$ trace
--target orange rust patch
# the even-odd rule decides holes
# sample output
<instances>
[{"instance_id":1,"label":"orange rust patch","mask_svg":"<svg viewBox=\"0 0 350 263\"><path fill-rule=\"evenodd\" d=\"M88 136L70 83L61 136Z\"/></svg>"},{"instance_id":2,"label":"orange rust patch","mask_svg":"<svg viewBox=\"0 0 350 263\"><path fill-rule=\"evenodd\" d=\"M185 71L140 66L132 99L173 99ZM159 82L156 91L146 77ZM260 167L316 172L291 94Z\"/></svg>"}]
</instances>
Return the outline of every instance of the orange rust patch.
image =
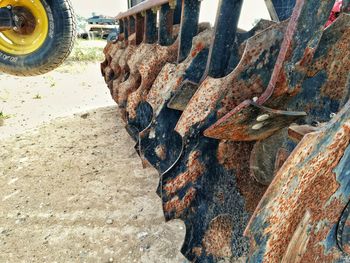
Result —
<instances>
[{"instance_id":1,"label":"orange rust patch","mask_svg":"<svg viewBox=\"0 0 350 263\"><path fill-rule=\"evenodd\" d=\"M202 247L194 247L192 250L193 253L198 257L200 257L202 253Z\"/></svg>"},{"instance_id":2,"label":"orange rust patch","mask_svg":"<svg viewBox=\"0 0 350 263\"><path fill-rule=\"evenodd\" d=\"M349 46L350 40L350 27L347 26L341 37L332 47L325 56L322 56L316 60L308 72L308 76L311 77L315 75L319 72L323 70L327 71L327 81L323 87L322 86L321 94L328 97L332 99L339 100L343 98L346 91L346 86L348 79L348 73L350 70L350 50ZM336 22L337 24L340 20Z\"/></svg>"},{"instance_id":3,"label":"orange rust patch","mask_svg":"<svg viewBox=\"0 0 350 263\"><path fill-rule=\"evenodd\" d=\"M249 164L250 154L252 150L253 143L245 142L237 142L221 141L218 147L217 156L219 163L224 166L228 170L234 170L236 178L237 186L242 196L244 197L246 210L253 214L255 209L266 190L267 186L262 185L255 181L250 175L250 169Z\"/></svg>"},{"instance_id":4,"label":"orange rust patch","mask_svg":"<svg viewBox=\"0 0 350 263\"><path fill-rule=\"evenodd\" d=\"M131 118L136 118L136 111L137 107L141 101L145 101L150 90L154 82L164 66L168 62L174 62L176 59L178 47L178 40L173 45L169 46L152 45L152 49L148 48L147 50L139 50L142 54L142 60L138 60L138 62L135 66L139 72L141 76L141 83L139 87L135 87L136 91L129 97L127 110ZM167 76L164 77L167 79ZM132 96L132 99L129 98Z\"/></svg>"},{"instance_id":5,"label":"orange rust patch","mask_svg":"<svg viewBox=\"0 0 350 263\"><path fill-rule=\"evenodd\" d=\"M222 79L216 79L207 77L204 81L200 86L197 91L191 99L176 126L175 130L183 137L185 137L185 134L188 133L191 127L198 123L198 124L206 120L206 119L210 113L214 109L216 105L216 101L218 101L221 96L222 92L220 88L222 84Z\"/></svg>"},{"instance_id":6,"label":"orange rust patch","mask_svg":"<svg viewBox=\"0 0 350 263\"><path fill-rule=\"evenodd\" d=\"M208 229L203 239L203 246L207 254L212 255L215 257L231 257L232 255L231 247L232 237L232 230L233 226L229 215L220 215L211 221Z\"/></svg>"},{"instance_id":7,"label":"orange rust patch","mask_svg":"<svg viewBox=\"0 0 350 263\"><path fill-rule=\"evenodd\" d=\"M175 212L175 216L178 217L185 209L189 207L193 200L196 194L196 189L192 187L187 191L187 192L183 198L181 199L177 196L174 197L169 201L164 204L163 207L164 212L168 213Z\"/></svg>"},{"instance_id":8,"label":"orange rust patch","mask_svg":"<svg viewBox=\"0 0 350 263\"><path fill-rule=\"evenodd\" d=\"M340 200L331 198L338 189L339 184L333 171L338 164L344 154L345 149L349 146L350 137L349 128L348 123L341 127L337 133L333 136L332 140L325 149L319 149L317 144L314 138L319 138L320 134L312 134L306 135L287 162L278 173L273 183L279 187L272 187L278 194L269 201L268 209L270 216L268 217L269 225L265 232L271 236L267 245L264 259L268 262L280 262L286 252L288 245L291 241L294 234L305 213L307 208L310 212L311 216L309 221L312 227L309 233L309 241L304 253L301 256L303 262L315 262L315 256L319 262L333 262L338 252L336 252L325 255L323 246L321 241L325 239L329 233L332 226L338 222L340 215L344 208L344 203ZM301 160L308 162L300 166ZM327 131L323 131L322 137L325 137ZM313 153L316 153L310 159L306 159Z\"/></svg>"},{"instance_id":9,"label":"orange rust patch","mask_svg":"<svg viewBox=\"0 0 350 263\"><path fill-rule=\"evenodd\" d=\"M205 47L203 43L202 42L199 42L199 44L198 42L193 50L192 49L191 56L194 57Z\"/></svg>"},{"instance_id":10,"label":"orange rust patch","mask_svg":"<svg viewBox=\"0 0 350 263\"><path fill-rule=\"evenodd\" d=\"M190 154L189 159L187 165L187 170L183 173L179 175L175 178L169 181L164 187L164 189L167 193L169 195L175 194L177 191L181 189L188 184L192 182L192 183L197 181L203 174L204 170L203 164L201 164L199 160L200 152L196 151Z\"/></svg>"},{"instance_id":11,"label":"orange rust patch","mask_svg":"<svg viewBox=\"0 0 350 263\"><path fill-rule=\"evenodd\" d=\"M159 159L164 160L165 160L166 156L166 147L163 145L158 145L155 150L155 152Z\"/></svg>"}]
</instances>

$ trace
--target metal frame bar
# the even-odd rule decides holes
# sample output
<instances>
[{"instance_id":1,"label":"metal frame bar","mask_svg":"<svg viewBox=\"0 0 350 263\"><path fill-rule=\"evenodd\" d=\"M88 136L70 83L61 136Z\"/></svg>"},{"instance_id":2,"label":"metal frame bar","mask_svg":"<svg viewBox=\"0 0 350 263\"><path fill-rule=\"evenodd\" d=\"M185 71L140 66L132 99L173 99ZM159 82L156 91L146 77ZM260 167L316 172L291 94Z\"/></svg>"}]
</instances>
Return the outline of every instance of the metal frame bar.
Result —
<instances>
[{"instance_id":1,"label":"metal frame bar","mask_svg":"<svg viewBox=\"0 0 350 263\"><path fill-rule=\"evenodd\" d=\"M216 18L213 42L210 49L206 72L205 71L204 78L208 75L212 77L218 78L224 76L230 59L231 53L238 55L238 47L234 43L236 38L237 28L243 2L243 0L220 0ZM228 48L232 46L232 49Z\"/></svg>"},{"instance_id":2,"label":"metal frame bar","mask_svg":"<svg viewBox=\"0 0 350 263\"><path fill-rule=\"evenodd\" d=\"M267 8L271 18L273 21L280 22L279 16L278 16L274 5L272 1L273 0L265 0L265 4Z\"/></svg>"},{"instance_id":3,"label":"metal frame bar","mask_svg":"<svg viewBox=\"0 0 350 263\"><path fill-rule=\"evenodd\" d=\"M127 41L129 37L129 23L128 18L124 18L124 24L123 22L124 28L124 37L125 41Z\"/></svg>"},{"instance_id":4,"label":"metal frame bar","mask_svg":"<svg viewBox=\"0 0 350 263\"><path fill-rule=\"evenodd\" d=\"M143 2L133 7L125 12L119 13L116 18L117 19L122 19L131 16L135 15L144 11L147 10L151 9L155 7L160 6L164 4L169 3L169 0L150 0Z\"/></svg>"},{"instance_id":5,"label":"metal frame bar","mask_svg":"<svg viewBox=\"0 0 350 263\"><path fill-rule=\"evenodd\" d=\"M192 47L192 41L193 37L197 34L198 30L199 15L201 2L197 0L182 0L182 11L181 18L180 37L180 41L178 55L178 63L182 62L188 55Z\"/></svg>"},{"instance_id":6,"label":"metal frame bar","mask_svg":"<svg viewBox=\"0 0 350 263\"><path fill-rule=\"evenodd\" d=\"M150 10L151 9L147 10L145 15L144 30L144 42L150 44L155 43L157 40L157 14Z\"/></svg>"},{"instance_id":7,"label":"metal frame bar","mask_svg":"<svg viewBox=\"0 0 350 263\"><path fill-rule=\"evenodd\" d=\"M182 0L176 0L175 4L176 4L174 12L174 19L173 23L174 25L179 24L181 23L181 19L182 7Z\"/></svg>"},{"instance_id":8,"label":"metal frame bar","mask_svg":"<svg viewBox=\"0 0 350 263\"><path fill-rule=\"evenodd\" d=\"M135 21L136 41L136 45L138 45L143 41L145 25L145 21L144 17L140 14L139 14L134 15L136 23Z\"/></svg>"},{"instance_id":9,"label":"metal frame bar","mask_svg":"<svg viewBox=\"0 0 350 263\"><path fill-rule=\"evenodd\" d=\"M124 33L124 23L123 19L119 19L119 32L120 34Z\"/></svg>"},{"instance_id":10,"label":"metal frame bar","mask_svg":"<svg viewBox=\"0 0 350 263\"><path fill-rule=\"evenodd\" d=\"M134 32L135 34L135 20L134 16L130 16L129 18L128 16L128 26L129 36L133 34Z\"/></svg>"},{"instance_id":11,"label":"metal frame bar","mask_svg":"<svg viewBox=\"0 0 350 263\"><path fill-rule=\"evenodd\" d=\"M158 39L158 43L161 45L166 46L172 44L173 40L173 35L172 37L173 31L174 11L170 6L169 4L165 4L161 6L159 16L159 20Z\"/></svg>"},{"instance_id":12,"label":"metal frame bar","mask_svg":"<svg viewBox=\"0 0 350 263\"><path fill-rule=\"evenodd\" d=\"M287 19L291 16L296 3L296 0L265 0L266 5L271 16L272 20L279 22L279 21L283 21Z\"/></svg>"}]
</instances>

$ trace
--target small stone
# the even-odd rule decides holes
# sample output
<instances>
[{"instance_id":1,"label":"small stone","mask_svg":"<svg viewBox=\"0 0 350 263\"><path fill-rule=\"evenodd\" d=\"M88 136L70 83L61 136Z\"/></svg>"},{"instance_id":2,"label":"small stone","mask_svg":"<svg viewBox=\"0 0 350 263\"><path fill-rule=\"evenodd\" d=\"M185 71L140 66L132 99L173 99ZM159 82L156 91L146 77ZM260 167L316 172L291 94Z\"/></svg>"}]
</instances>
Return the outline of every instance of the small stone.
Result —
<instances>
[{"instance_id":1,"label":"small stone","mask_svg":"<svg viewBox=\"0 0 350 263\"><path fill-rule=\"evenodd\" d=\"M111 258L109 258L109 262L114 262L114 260L111 256Z\"/></svg>"},{"instance_id":2,"label":"small stone","mask_svg":"<svg viewBox=\"0 0 350 263\"><path fill-rule=\"evenodd\" d=\"M107 219L106 222L108 224L113 224L113 220L111 219Z\"/></svg>"},{"instance_id":3,"label":"small stone","mask_svg":"<svg viewBox=\"0 0 350 263\"><path fill-rule=\"evenodd\" d=\"M145 245L140 247L140 251L143 252L144 252L150 249L150 245L148 244Z\"/></svg>"},{"instance_id":4,"label":"small stone","mask_svg":"<svg viewBox=\"0 0 350 263\"><path fill-rule=\"evenodd\" d=\"M137 238L141 240L145 239L148 235L148 233L146 232L141 232L137 234Z\"/></svg>"},{"instance_id":5,"label":"small stone","mask_svg":"<svg viewBox=\"0 0 350 263\"><path fill-rule=\"evenodd\" d=\"M86 114L82 114L80 117L84 119L88 119L87 118L89 115L89 113L84 113Z\"/></svg>"}]
</instances>

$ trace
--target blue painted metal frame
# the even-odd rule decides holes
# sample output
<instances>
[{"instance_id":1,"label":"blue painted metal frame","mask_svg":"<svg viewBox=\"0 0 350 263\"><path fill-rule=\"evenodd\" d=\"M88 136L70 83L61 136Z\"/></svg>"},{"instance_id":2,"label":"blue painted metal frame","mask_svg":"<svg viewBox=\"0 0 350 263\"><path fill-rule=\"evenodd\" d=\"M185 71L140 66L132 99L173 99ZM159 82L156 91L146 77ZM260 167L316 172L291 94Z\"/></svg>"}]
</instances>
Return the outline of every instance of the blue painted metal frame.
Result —
<instances>
[{"instance_id":1,"label":"blue painted metal frame","mask_svg":"<svg viewBox=\"0 0 350 263\"><path fill-rule=\"evenodd\" d=\"M158 43L163 46L165 46L169 45L173 43L173 33L172 35L173 30L174 14L174 10L168 5L170 4L166 4L161 6L159 13L159 20Z\"/></svg>"},{"instance_id":2,"label":"blue painted metal frame","mask_svg":"<svg viewBox=\"0 0 350 263\"><path fill-rule=\"evenodd\" d=\"M238 23L241 11L243 0L221 0L218 9L216 19L214 35L212 45L210 49L208 62L206 72L204 75L204 79L207 75L209 76L217 78L224 76L231 56L238 57L238 46L234 44L236 39L236 35ZM237 62L240 59L236 59Z\"/></svg>"},{"instance_id":3,"label":"blue painted metal frame","mask_svg":"<svg viewBox=\"0 0 350 263\"><path fill-rule=\"evenodd\" d=\"M129 35L129 23L128 18L124 18L123 24L124 28L124 37L125 41L127 41L129 37L130 33Z\"/></svg>"},{"instance_id":4,"label":"blue painted metal frame","mask_svg":"<svg viewBox=\"0 0 350 263\"><path fill-rule=\"evenodd\" d=\"M145 28L144 27L145 21L144 16L143 18L141 14L136 14L135 17L135 31L136 35L135 37L136 45L139 45L143 40L144 36L144 32Z\"/></svg>"},{"instance_id":5,"label":"blue painted metal frame","mask_svg":"<svg viewBox=\"0 0 350 263\"><path fill-rule=\"evenodd\" d=\"M145 21L144 38L144 42L150 44L154 43L156 42L158 37L157 30L157 14L155 13L151 10L146 10L145 15Z\"/></svg>"},{"instance_id":6,"label":"blue painted metal frame","mask_svg":"<svg viewBox=\"0 0 350 263\"><path fill-rule=\"evenodd\" d=\"M271 0L272 3L274 7L276 13L280 21L283 21L287 19L291 16L296 3L296 0Z\"/></svg>"},{"instance_id":7,"label":"blue painted metal frame","mask_svg":"<svg viewBox=\"0 0 350 263\"><path fill-rule=\"evenodd\" d=\"M119 20L119 32L120 34L124 33L124 23L123 19L119 19L118 22Z\"/></svg>"},{"instance_id":8,"label":"blue painted metal frame","mask_svg":"<svg viewBox=\"0 0 350 263\"><path fill-rule=\"evenodd\" d=\"M201 1L195 0L182 0L181 26L180 27L180 38L179 36L180 44L178 54L178 63L182 62L188 55L192 47L192 40L194 36L198 33L198 26L199 16Z\"/></svg>"},{"instance_id":9,"label":"blue painted metal frame","mask_svg":"<svg viewBox=\"0 0 350 263\"><path fill-rule=\"evenodd\" d=\"M129 35L129 36L135 33L135 20L134 16L130 16L129 18L128 16L128 23L129 29L128 27Z\"/></svg>"},{"instance_id":10,"label":"blue painted metal frame","mask_svg":"<svg viewBox=\"0 0 350 263\"><path fill-rule=\"evenodd\" d=\"M174 25L177 25L181 23L181 19L182 7L182 0L176 0L176 4L174 12Z\"/></svg>"}]
</instances>

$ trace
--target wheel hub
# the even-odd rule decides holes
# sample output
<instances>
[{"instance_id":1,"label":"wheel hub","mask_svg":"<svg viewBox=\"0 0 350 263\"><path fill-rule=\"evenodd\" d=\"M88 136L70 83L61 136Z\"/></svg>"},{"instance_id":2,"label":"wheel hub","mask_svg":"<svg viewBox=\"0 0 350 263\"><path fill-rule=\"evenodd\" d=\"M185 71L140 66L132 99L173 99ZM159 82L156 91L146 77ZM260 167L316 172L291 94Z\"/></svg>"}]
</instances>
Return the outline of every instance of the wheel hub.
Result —
<instances>
[{"instance_id":1,"label":"wheel hub","mask_svg":"<svg viewBox=\"0 0 350 263\"><path fill-rule=\"evenodd\" d=\"M34 16L31 12L31 11L24 7L15 7L12 12L13 14L13 18L15 25L16 26L12 29L16 32L23 35L29 35L33 33L35 29L36 25L36 20Z\"/></svg>"},{"instance_id":2,"label":"wheel hub","mask_svg":"<svg viewBox=\"0 0 350 263\"><path fill-rule=\"evenodd\" d=\"M13 22L10 30L0 31L0 50L10 55L28 55L38 50L43 44L48 36L49 28L49 21L46 10L43 4L40 0L4 0L0 2L0 8L5 7L11 9Z\"/></svg>"}]
</instances>

